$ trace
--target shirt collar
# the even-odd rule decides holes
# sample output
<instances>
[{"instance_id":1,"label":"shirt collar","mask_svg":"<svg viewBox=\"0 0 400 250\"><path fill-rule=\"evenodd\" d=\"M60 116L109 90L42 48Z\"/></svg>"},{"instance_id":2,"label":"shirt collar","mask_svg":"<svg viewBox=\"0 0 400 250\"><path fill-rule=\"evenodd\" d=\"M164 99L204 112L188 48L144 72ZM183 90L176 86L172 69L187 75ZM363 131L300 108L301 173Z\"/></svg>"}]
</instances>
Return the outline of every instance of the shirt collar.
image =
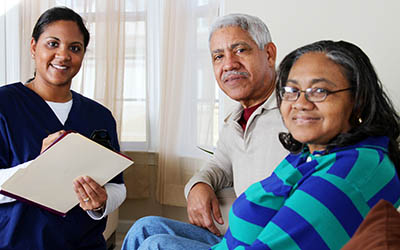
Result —
<instances>
[{"instance_id":1,"label":"shirt collar","mask_svg":"<svg viewBox=\"0 0 400 250\"><path fill-rule=\"evenodd\" d=\"M262 113L264 109L266 110L270 110L277 109L277 103L275 91L274 91L266 101L254 111L254 115L258 115ZM230 119L235 121L239 120L244 109L242 105L238 103L234 108L232 112L231 112L225 117L224 121L225 123L229 121Z\"/></svg>"},{"instance_id":2,"label":"shirt collar","mask_svg":"<svg viewBox=\"0 0 400 250\"><path fill-rule=\"evenodd\" d=\"M380 150L387 153L388 151L389 138L386 136L371 136L362 140L357 143L351 145L339 147L335 147L330 150L329 149L329 153L334 153L340 151L352 149L357 148L370 148L378 150ZM317 151L317 150L312 153L312 155L323 155L327 154L327 150L325 150ZM306 144L303 148L302 153L305 154L310 154L309 148Z\"/></svg>"}]
</instances>

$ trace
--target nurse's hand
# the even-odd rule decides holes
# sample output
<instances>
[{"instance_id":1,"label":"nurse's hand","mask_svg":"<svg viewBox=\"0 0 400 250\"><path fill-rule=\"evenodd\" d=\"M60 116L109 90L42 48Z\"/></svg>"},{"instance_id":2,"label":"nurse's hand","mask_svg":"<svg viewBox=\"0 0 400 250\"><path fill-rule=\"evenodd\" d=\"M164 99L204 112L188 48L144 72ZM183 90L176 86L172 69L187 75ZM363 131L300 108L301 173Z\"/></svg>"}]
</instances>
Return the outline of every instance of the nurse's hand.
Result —
<instances>
[{"instance_id":1,"label":"nurse's hand","mask_svg":"<svg viewBox=\"0 0 400 250\"><path fill-rule=\"evenodd\" d=\"M101 210L105 206L107 198L107 193L104 187L101 186L91 178L87 176L81 176L76 178L73 183L74 190L80 203L81 208L86 211L90 210L95 211Z\"/></svg>"},{"instance_id":2,"label":"nurse's hand","mask_svg":"<svg viewBox=\"0 0 400 250\"><path fill-rule=\"evenodd\" d=\"M39 153L42 153L57 139L66 132L65 130L61 130L59 131L54 133L47 136L47 137L43 139L42 144L41 152Z\"/></svg>"}]
</instances>

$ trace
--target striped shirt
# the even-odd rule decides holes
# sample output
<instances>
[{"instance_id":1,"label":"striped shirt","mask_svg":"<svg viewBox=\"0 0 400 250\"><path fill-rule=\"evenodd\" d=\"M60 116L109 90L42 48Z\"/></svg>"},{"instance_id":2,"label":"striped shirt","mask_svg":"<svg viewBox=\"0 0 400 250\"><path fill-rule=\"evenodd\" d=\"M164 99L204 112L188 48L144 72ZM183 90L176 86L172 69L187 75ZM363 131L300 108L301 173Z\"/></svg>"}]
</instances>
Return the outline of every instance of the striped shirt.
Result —
<instances>
[{"instance_id":1,"label":"striped shirt","mask_svg":"<svg viewBox=\"0 0 400 250\"><path fill-rule=\"evenodd\" d=\"M229 228L222 241L210 249L278 249L282 250L301 249L339 249L349 240L371 208L381 199L385 199L398 207L400 195L400 182L393 164L389 158L387 146L389 141L388 137L370 137L355 145L332 149L329 154L316 151L311 154L306 147L300 154L289 154L278 166L271 176L251 186L237 198L232 207L229 216Z\"/></svg>"}]
</instances>

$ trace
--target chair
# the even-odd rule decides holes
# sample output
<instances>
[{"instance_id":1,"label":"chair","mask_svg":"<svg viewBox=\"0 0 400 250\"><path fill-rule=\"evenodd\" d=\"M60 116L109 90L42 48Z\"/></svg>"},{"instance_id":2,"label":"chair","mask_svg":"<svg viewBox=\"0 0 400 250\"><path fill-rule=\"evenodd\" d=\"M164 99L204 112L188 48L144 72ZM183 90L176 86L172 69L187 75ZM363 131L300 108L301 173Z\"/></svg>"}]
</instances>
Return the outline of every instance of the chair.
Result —
<instances>
[{"instance_id":1,"label":"chair","mask_svg":"<svg viewBox=\"0 0 400 250\"><path fill-rule=\"evenodd\" d=\"M118 225L119 215L119 210L117 209L110 214L109 214L107 219L105 231L104 230L103 235L106 241L107 245L107 249L110 250L114 249L114 248L116 244L116 230Z\"/></svg>"}]
</instances>

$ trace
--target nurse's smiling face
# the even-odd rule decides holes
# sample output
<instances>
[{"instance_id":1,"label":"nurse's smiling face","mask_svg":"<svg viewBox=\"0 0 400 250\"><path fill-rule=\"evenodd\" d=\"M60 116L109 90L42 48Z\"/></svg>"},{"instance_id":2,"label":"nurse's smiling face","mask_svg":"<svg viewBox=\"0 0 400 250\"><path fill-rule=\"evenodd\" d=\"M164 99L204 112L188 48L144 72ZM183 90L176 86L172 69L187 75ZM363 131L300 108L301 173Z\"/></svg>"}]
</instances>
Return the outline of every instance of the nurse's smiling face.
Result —
<instances>
[{"instance_id":1,"label":"nurse's smiling face","mask_svg":"<svg viewBox=\"0 0 400 250\"><path fill-rule=\"evenodd\" d=\"M328 95L324 101L320 102L312 102L307 100L304 93L301 93L299 97L296 101L287 101L283 99L280 108L284 122L289 131L297 141L307 144L312 152L315 150L324 150L329 141L341 133L348 132L351 128L349 120L353 107L353 99L350 91L342 91ZM315 52L311 52L301 56L294 64L290 70L288 78L285 86L292 87L303 91L309 88L322 88L329 91L333 91L350 88L350 84L342 72L342 68L327 57L324 53Z\"/></svg>"},{"instance_id":2,"label":"nurse's smiling face","mask_svg":"<svg viewBox=\"0 0 400 250\"><path fill-rule=\"evenodd\" d=\"M77 24L73 21L69 21L59 20L47 25L37 41L32 38L31 43L31 52L34 58L36 66L36 70L35 83L57 86L64 85L70 85L73 77L79 72L85 52L84 45L84 37Z\"/></svg>"}]
</instances>

